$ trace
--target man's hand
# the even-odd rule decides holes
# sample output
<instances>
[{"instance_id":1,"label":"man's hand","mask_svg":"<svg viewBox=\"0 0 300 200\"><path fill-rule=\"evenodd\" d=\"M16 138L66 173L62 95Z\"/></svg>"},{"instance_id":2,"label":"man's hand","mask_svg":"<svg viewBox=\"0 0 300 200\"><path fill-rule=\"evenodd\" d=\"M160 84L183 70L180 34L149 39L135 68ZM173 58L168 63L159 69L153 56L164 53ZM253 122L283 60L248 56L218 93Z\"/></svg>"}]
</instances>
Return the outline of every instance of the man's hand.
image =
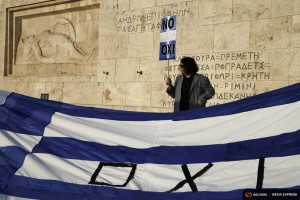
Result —
<instances>
[{"instance_id":1,"label":"man's hand","mask_svg":"<svg viewBox=\"0 0 300 200\"><path fill-rule=\"evenodd\" d=\"M168 86L172 85L172 80L168 77L166 81L166 85Z\"/></svg>"},{"instance_id":2,"label":"man's hand","mask_svg":"<svg viewBox=\"0 0 300 200\"><path fill-rule=\"evenodd\" d=\"M199 100L198 102L198 106L199 108L203 107L203 103Z\"/></svg>"}]
</instances>

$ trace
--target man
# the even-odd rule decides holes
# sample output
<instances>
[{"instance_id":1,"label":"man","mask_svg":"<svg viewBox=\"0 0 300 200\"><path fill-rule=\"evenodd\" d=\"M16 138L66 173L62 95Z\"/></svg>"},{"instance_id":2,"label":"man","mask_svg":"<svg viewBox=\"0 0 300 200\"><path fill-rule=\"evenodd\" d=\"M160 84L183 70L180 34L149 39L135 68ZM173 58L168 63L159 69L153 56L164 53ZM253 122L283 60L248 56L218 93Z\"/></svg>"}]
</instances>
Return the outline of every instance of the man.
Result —
<instances>
[{"instance_id":1,"label":"man","mask_svg":"<svg viewBox=\"0 0 300 200\"><path fill-rule=\"evenodd\" d=\"M168 87L166 92L173 98L175 98L174 111L175 112L189 110L204 107L206 106L206 102L214 96L215 92L214 88L212 87L208 78L204 76L197 73L199 69L197 64L195 60L190 57L181 58L181 62L178 69L182 75L178 76L173 87L170 77L165 81Z\"/></svg>"}]
</instances>

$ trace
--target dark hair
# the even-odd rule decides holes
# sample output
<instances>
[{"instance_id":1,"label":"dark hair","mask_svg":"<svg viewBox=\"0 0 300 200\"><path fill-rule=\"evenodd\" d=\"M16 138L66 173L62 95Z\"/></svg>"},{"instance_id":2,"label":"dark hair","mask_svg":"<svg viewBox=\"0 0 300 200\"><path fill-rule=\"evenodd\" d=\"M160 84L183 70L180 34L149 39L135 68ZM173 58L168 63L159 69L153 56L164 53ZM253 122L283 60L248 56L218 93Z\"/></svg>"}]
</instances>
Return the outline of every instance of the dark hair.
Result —
<instances>
[{"instance_id":1,"label":"dark hair","mask_svg":"<svg viewBox=\"0 0 300 200\"><path fill-rule=\"evenodd\" d=\"M196 74L199 70L199 68L195 60L193 59L195 58L189 57L185 57L181 59L181 62L182 66L187 74L191 74L192 75Z\"/></svg>"}]
</instances>

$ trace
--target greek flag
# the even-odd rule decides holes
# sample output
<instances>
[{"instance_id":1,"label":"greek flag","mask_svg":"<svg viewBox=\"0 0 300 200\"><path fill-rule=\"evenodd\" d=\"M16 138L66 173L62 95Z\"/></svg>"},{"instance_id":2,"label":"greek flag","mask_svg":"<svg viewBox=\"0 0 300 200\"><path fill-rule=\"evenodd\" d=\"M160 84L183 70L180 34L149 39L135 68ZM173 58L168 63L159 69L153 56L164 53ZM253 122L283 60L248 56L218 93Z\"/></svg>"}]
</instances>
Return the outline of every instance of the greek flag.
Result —
<instances>
[{"instance_id":1,"label":"greek flag","mask_svg":"<svg viewBox=\"0 0 300 200\"><path fill-rule=\"evenodd\" d=\"M205 200L214 199L230 200L241 199L244 189L273 188L300 189L300 83L291 86L231 103L190 111L175 113L148 113L111 110L76 106L53 101L42 100L4 91L0 91L0 199L43 199L47 200L120 199L142 200L147 199L201 199Z\"/></svg>"}]
</instances>

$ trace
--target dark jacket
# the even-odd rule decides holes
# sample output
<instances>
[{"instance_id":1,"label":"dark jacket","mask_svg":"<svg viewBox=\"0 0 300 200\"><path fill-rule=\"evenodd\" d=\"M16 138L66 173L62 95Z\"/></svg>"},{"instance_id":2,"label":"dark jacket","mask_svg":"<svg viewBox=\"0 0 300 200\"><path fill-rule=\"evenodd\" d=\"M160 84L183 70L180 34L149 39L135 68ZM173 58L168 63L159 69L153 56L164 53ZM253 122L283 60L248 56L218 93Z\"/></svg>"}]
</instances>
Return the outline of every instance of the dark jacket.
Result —
<instances>
[{"instance_id":1,"label":"dark jacket","mask_svg":"<svg viewBox=\"0 0 300 200\"><path fill-rule=\"evenodd\" d=\"M215 92L214 88L212 87L208 78L207 77L200 74L195 74L193 80L190 91L189 104L189 109L194 109L198 108L198 101L200 100L203 104L203 106L205 106L207 101L208 100L212 98L214 96ZM180 110L181 89L183 80L183 75L179 75L176 79L174 86L172 85L168 87L166 92L173 98L175 98L174 108L174 112L179 112Z\"/></svg>"}]
</instances>

